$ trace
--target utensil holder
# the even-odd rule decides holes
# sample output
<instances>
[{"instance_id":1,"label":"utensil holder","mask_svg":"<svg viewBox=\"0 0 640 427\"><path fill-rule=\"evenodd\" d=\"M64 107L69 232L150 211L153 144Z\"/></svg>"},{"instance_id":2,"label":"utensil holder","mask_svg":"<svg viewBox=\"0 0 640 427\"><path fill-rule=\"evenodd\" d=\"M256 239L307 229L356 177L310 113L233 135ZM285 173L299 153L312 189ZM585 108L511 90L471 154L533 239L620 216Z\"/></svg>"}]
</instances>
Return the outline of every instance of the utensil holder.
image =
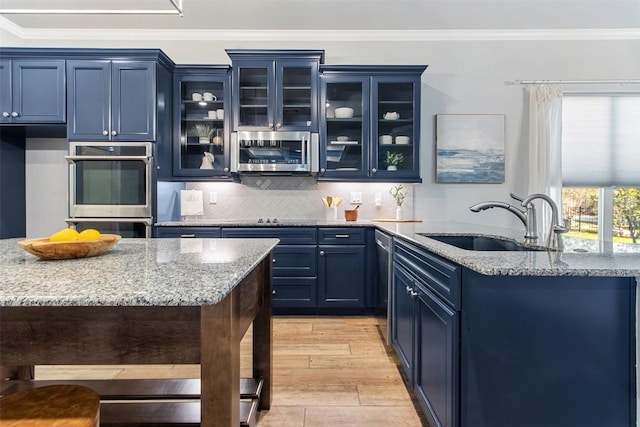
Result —
<instances>
[{"instance_id":1,"label":"utensil holder","mask_svg":"<svg viewBox=\"0 0 640 427\"><path fill-rule=\"evenodd\" d=\"M328 207L330 208L326 208L326 220L329 221L337 221L337 207Z\"/></svg>"}]
</instances>

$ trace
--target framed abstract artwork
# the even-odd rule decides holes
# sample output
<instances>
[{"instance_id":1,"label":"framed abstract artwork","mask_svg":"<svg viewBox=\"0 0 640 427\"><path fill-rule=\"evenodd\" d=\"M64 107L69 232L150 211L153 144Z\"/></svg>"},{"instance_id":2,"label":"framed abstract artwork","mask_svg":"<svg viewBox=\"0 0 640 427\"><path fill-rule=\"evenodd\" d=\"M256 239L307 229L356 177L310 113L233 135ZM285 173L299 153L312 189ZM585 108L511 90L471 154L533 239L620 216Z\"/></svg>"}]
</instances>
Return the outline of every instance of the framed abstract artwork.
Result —
<instances>
[{"instance_id":1,"label":"framed abstract artwork","mask_svg":"<svg viewBox=\"0 0 640 427\"><path fill-rule=\"evenodd\" d=\"M505 179L505 114L437 114L436 119L436 183L504 183Z\"/></svg>"}]
</instances>

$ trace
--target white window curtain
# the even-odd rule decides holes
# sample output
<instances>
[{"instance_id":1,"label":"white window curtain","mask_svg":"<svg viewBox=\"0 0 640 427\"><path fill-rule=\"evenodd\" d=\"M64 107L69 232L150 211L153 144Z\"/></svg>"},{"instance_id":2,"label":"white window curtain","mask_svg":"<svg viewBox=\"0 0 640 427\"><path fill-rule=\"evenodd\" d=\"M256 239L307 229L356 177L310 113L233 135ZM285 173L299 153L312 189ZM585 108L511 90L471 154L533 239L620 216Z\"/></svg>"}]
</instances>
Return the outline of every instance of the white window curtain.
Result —
<instances>
[{"instance_id":1,"label":"white window curtain","mask_svg":"<svg viewBox=\"0 0 640 427\"><path fill-rule=\"evenodd\" d=\"M554 199L560 210L562 190L561 146L562 132L562 87L554 85L533 85L529 89L529 177L528 194L539 193L545 194ZM551 221L551 210L546 202L543 208L538 210L538 224L539 236L546 236L549 230Z\"/></svg>"}]
</instances>

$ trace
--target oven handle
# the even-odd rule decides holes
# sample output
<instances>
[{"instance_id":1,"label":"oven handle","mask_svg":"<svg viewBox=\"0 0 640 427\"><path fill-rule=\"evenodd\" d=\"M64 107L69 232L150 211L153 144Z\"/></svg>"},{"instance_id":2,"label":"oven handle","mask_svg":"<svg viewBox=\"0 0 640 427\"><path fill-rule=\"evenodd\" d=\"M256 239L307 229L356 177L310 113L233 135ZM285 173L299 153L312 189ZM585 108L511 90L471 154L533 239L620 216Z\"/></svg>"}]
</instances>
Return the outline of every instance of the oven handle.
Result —
<instances>
[{"instance_id":1,"label":"oven handle","mask_svg":"<svg viewBox=\"0 0 640 427\"><path fill-rule=\"evenodd\" d=\"M77 218L69 218L65 219L65 222L70 225L76 224L82 222L106 222L125 223L129 222L145 224L143 225L148 226L152 225L152 218L132 218L100 217L79 217Z\"/></svg>"},{"instance_id":2,"label":"oven handle","mask_svg":"<svg viewBox=\"0 0 640 427\"><path fill-rule=\"evenodd\" d=\"M148 156L65 156L65 158L69 164L73 164L76 161L102 160L128 161L142 161L146 164L149 164L152 158Z\"/></svg>"}]
</instances>

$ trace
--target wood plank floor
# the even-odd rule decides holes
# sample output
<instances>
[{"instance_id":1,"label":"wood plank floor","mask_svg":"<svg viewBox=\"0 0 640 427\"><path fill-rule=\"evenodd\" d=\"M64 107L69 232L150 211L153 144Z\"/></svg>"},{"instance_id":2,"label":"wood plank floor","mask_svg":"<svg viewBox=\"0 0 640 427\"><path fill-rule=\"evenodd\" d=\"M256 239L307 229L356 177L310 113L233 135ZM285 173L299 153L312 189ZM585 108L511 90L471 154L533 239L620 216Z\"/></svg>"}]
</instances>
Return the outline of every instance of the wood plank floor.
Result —
<instances>
[{"instance_id":1,"label":"wood plank floor","mask_svg":"<svg viewBox=\"0 0 640 427\"><path fill-rule=\"evenodd\" d=\"M275 316L273 322L274 339L273 352L273 400L271 410L260 413L258 427L378 427L402 426L407 427L428 426L407 389L396 364L395 353L383 343L379 318L365 316L335 317ZM118 366L36 366L36 379L199 378L199 365L125 365ZM242 344L241 376L251 376L251 339L249 331Z\"/></svg>"}]
</instances>

